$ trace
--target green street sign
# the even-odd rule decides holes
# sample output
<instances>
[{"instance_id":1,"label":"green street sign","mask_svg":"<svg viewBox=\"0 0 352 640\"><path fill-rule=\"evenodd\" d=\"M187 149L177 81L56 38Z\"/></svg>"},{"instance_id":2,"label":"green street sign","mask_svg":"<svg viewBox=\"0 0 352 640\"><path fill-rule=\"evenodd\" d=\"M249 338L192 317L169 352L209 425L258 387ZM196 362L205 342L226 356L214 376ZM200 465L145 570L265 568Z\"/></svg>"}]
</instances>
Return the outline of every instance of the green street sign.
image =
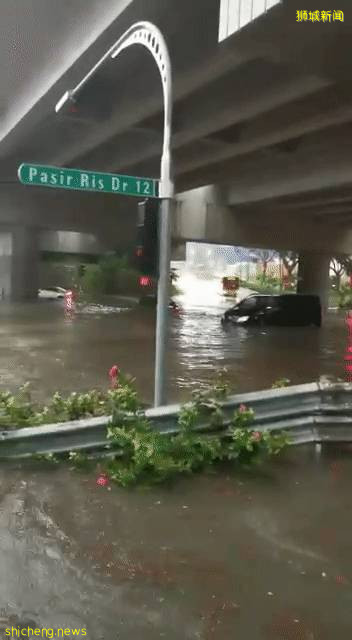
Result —
<instances>
[{"instance_id":1,"label":"green street sign","mask_svg":"<svg viewBox=\"0 0 352 640\"><path fill-rule=\"evenodd\" d=\"M90 191L148 198L159 198L159 181L154 179L106 173L102 173L77 169L65 168L22 163L18 169L18 177L21 183L26 185L52 187L73 190Z\"/></svg>"}]
</instances>

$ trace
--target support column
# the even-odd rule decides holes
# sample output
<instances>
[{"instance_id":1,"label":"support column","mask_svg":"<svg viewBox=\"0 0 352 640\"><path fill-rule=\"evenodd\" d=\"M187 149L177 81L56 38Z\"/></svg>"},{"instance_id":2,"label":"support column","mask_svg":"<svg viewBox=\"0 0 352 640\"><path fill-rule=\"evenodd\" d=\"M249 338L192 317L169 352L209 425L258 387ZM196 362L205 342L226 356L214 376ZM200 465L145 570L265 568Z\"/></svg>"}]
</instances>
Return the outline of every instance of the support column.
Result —
<instances>
[{"instance_id":1,"label":"support column","mask_svg":"<svg viewBox=\"0 0 352 640\"><path fill-rule=\"evenodd\" d=\"M326 313L328 308L329 284L329 271L331 256L324 254L307 252L301 254L299 259L298 276L297 293L314 294L320 297L323 313Z\"/></svg>"},{"instance_id":2,"label":"support column","mask_svg":"<svg viewBox=\"0 0 352 640\"><path fill-rule=\"evenodd\" d=\"M186 259L186 242L182 241L184 242L174 243L171 248L171 260L174 261L185 261Z\"/></svg>"},{"instance_id":3,"label":"support column","mask_svg":"<svg viewBox=\"0 0 352 640\"><path fill-rule=\"evenodd\" d=\"M12 236L11 232L1 230L0 233L0 300L5 300L10 298L11 292L11 280L12 258Z\"/></svg>"},{"instance_id":4,"label":"support column","mask_svg":"<svg viewBox=\"0 0 352 640\"><path fill-rule=\"evenodd\" d=\"M16 301L37 300L39 279L39 235L37 229L26 227L18 227L12 231L12 250L11 273L11 300Z\"/></svg>"}]
</instances>

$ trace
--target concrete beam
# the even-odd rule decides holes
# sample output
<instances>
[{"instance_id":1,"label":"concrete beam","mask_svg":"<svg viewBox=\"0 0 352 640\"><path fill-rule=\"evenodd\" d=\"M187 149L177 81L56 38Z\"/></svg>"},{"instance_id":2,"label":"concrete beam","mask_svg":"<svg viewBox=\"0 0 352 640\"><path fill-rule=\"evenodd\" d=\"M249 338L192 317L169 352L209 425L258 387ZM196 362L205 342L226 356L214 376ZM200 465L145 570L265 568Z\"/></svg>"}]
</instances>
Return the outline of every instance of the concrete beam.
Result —
<instances>
[{"instance_id":1,"label":"concrete beam","mask_svg":"<svg viewBox=\"0 0 352 640\"><path fill-rule=\"evenodd\" d=\"M344 226L344 228L351 228L352 226L352 211L351 214L345 216L341 216L338 220L339 227L340 226ZM327 224L331 224L336 225L336 221L335 223L329 221Z\"/></svg>"},{"instance_id":2,"label":"concrete beam","mask_svg":"<svg viewBox=\"0 0 352 640\"><path fill-rule=\"evenodd\" d=\"M269 206L266 202L264 207L260 206L260 218L269 218L273 216L280 217L281 219L294 218L299 225L304 218L314 221L333 222L339 219L340 217L352 212L352 203L348 204L348 202L345 206L331 205L327 204L324 208L308 208L302 205L300 209L290 210L284 204L278 205L275 201L275 206ZM251 219L258 215L258 205L249 204L236 207L236 212L241 215L245 215Z\"/></svg>"},{"instance_id":3,"label":"concrete beam","mask_svg":"<svg viewBox=\"0 0 352 640\"><path fill-rule=\"evenodd\" d=\"M107 241L103 245L119 248L131 247L134 241L138 199L97 193L86 193L75 191L64 191L41 188L27 187L16 184L0 190L0 224L3 231L11 230L14 225L30 227L45 230L64 230L91 233Z\"/></svg>"},{"instance_id":4,"label":"concrete beam","mask_svg":"<svg viewBox=\"0 0 352 640\"><path fill-rule=\"evenodd\" d=\"M262 71L253 73L243 70L244 77L242 81L230 83L227 77L225 86L214 86L212 90L207 86L206 91L194 96L187 106L187 113L180 118L182 130L173 134L172 145L173 150L180 150L180 154L176 156L176 170L181 173L199 166L203 166L217 160L234 157L261 147L296 136L297 124L291 126L291 131L285 126L282 130L267 133L260 138L253 137L247 123L240 127L241 141L237 144L224 143L216 150L212 147L207 154L192 153L187 146L192 142L218 132L232 125L246 121L281 105L286 105L286 109L290 110L288 106L291 101L304 96L310 96L329 84L324 79L312 76L287 80L287 74L282 72L286 79L272 84L268 78L273 74L272 68L267 78L262 66ZM113 159L108 157L103 168L109 171L117 166L126 168L160 154L161 139L159 135L153 144L147 146L141 142L138 146L126 145ZM316 123L308 122L306 127L320 128ZM334 119L343 117L347 117L346 113L334 114ZM244 88L238 97L238 83ZM352 105L349 110L349 120L352 120ZM268 90L268 85L272 85Z\"/></svg>"},{"instance_id":5,"label":"concrete beam","mask_svg":"<svg viewBox=\"0 0 352 640\"><path fill-rule=\"evenodd\" d=\"M315 222L303 215L297 225L297 218L290 218L277 214L263 217L254 213L250 216L237 213L236 209L221 205L221 191L214 187L208 187L197 189L178 195L178 205L176 211L173 231L175 239L181 240L220 243L240 246L302 251L315 251L328 254L339 253L348 255L352 253L352 230L346 232L345 228L331 226Z\"/></svg>"},{"instance_id":6,"label":"concrete beam","mask_svg":"<svg viewBox=\"0 0 352 640\"><path fill-rule=\"evenodd\" d=\"M182 73L174 76L174 103L176 104L217 80L231 71L234 71L246 63L259 57L275 58L275 48L271 42L256 41L243 36L239 39L228 41L222 46L214 48L213 55L207 57L207 66L200 59L192 60L194 53L190 57L190 63L188 69L182 69ZM87 155L95 149L126 129L137 126L148 118L162 114L163 108L161 92L159 91L153 95L147 95L137 105L135 101L127 98L119 106L118 111L92 131L91 135L87 135L84 142L66 148L64 152L54 155L53 162L63 166Z\"/></svg>"},{"instance_id":7,"label":"concrete beam","mask_svg":"<svg viewBox=\"0 0 352 640\"><path fill-rule=\"evenodd\" d=\"M351 183L350 161L352 150L351 138L349 134L352 127L343 127L333 130L323 138L317 135L303 141L294 152L290 153L281 152L277 150L269 150L265 153L247 156L243 159L235 161L217 162L210 166L177 177L177 185L179 190L187 189L190 184L204 184L204 181L228 183L225 188L227 192L226 201L229 205L239 205L249 203L271 201L277 198L302 194L309 195L329 188L333 189L344 188ZM232 186L230 181L235 177L235 182Z\"/></svg>"},{"instance_id":8,"label":"concrete beam","mask_svg":"<svg viewBox=\"0 0 352 640\"><path fill-rule=\"evenodd\" d=\"M38 117L42 120L42 115L37 111L37 106L43 98L78 59L84 54L115 19L131 4L133 0L106 0L103 4L98 0L89 0L73 3L67 0L51 5L45 0L38 0L29 7L25 7L17 0L10 3L2 3L0 9L0 19L2 27L2 36L0 44L0 55L3 60L9 60L8 65L2 65L1 76L1 90L6 94L6 109L1 119L0 140L4 140L27 115L35 109Z\"/></svg>"},{"instance_id":9,"label":"concrete beam","mask_svg":"<svg viewBox=\"0 0 352 640\"><path fill-rule=\"evenodd\" d=\"M338 219L342 215L348 214L348 213L352 212L352 203L347 203L343 206L332 205L324 209L322 208L312 212L314 214L314 218L326 220L329 216L333 220Z\"/></svg>"},{"instance_id":10,"label":"concrete beam","mask_svg":"<svg viewBox=\"0 0 352 640\"><path fill-rule=\"evenodd\" d=\"M305 196L304 198L300 197L293 201L275 201L270 206L270 210L284 209L285 211L289 212L299 211L303 209L307 211L314 210L313 214L323 212L326 208L330 209L334 205L346 204L347 205L352 205L352 194L350 195L333 196L326 192L325 198L323 194L319 197L309 197Z\"/></svg>"},{"instance_id":11,"label":"concrete beam","mask_svg":"<svg viewBox=\"0 0 352 640\"><path fill-rule=\"evenodd\" d=\"M222 161L228 159L234 159L246 154L312 133L325 130L327 128L351 122L352 120L352 104L349 105L339 107L328 113L318 113L306 119L302 117L297 118L293 111L291 105L287 105L287 124L282 128L278 127L279 123L273 125L266 131L260 134L255 131L255 127L252 128L252 123L248 123L248 132L244 132L241 141L232 145L227 145L211 154L199 156L199 154L189 159L184 158L175 169L180 173L185 173L189 171L212 164L216 161ZM315 90L312 85L311 94Z\"/></svg>"}]
</instances>

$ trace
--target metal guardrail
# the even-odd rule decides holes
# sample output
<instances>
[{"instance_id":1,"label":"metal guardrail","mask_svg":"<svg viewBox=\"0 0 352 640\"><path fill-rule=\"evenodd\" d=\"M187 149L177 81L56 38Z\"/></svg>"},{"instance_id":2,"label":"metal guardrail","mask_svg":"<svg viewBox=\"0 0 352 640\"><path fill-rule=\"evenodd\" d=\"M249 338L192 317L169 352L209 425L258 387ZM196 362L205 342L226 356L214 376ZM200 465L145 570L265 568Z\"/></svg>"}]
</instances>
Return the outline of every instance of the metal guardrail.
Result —
<instances>
[{"instance_id":1,"label":"metal guardrail","mask_svg":"<svg viewBox=\"0 0 352 640\"><path fill-rule=\"evenodd\" d=\"M289 433L291 444L334 442L352 442L352 383L324 383L320 382L231 396L221 403L224 415L224 425L217 431L225 433L233 413L242 403L253 409L255 416L250 428L260 431L268 430L273 431L285 430ZM111 416L93 418L0 432L0 458L10 458L25 457L37 454L90 450L103 451L109 448L107 430ZM145 411L145 415L151 422L155 428L164 433L177 433L177 419L181 404L176 404ZM198 430L209 433L214 432L207 423L199 425Z\"/></svg>"}]
</instances>

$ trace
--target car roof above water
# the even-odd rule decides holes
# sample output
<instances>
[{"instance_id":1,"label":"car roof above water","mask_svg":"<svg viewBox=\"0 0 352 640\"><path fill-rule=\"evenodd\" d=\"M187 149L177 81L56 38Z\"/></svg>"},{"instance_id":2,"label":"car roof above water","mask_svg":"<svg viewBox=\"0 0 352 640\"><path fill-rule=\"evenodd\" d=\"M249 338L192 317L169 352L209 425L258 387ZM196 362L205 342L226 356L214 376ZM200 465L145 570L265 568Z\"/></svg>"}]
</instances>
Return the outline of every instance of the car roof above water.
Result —
<instances>
[{"instance_id":1,"label":"car roof above water","mask_svg":"<svg viewBox=\"0 0 352 640\"><path fill-rule=\"evenodd\" d=\"M278 298L287 300L291 299L295 300L299 299L303 299L305 300L310 299L319 300L319 296L314 294L269 294L253 293L251 294L245 298L243 298L243 300L254 297L259 298L270 298L270 299L274 298L278 299Z\"/></svg>"}]
</instances>

